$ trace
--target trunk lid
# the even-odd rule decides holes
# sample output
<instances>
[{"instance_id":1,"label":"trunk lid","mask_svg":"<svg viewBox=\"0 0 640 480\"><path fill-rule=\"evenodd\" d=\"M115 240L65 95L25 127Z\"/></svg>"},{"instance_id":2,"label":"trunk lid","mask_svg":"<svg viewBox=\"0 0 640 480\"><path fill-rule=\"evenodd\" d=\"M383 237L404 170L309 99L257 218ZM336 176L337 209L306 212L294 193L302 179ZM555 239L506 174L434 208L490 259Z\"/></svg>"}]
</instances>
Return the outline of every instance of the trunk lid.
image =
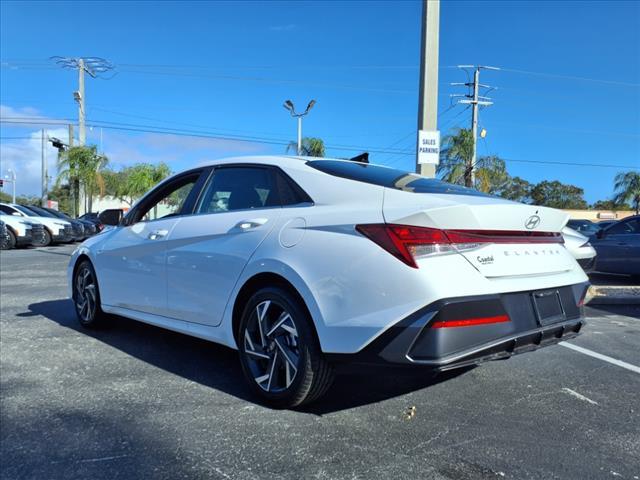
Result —
<instances>
[{"instance_id":1,"label":"trunk lid","mask_svg":"<svg viewBox=\"0 0 640 480\"><path fill-rule=\"evenodd\" d=\"M561 243L540 243L540 237L525 237L532 232L561 232L569 218L568 214L551 208L528 205L488 196L430 193L417 193L385 188L383 215L387 223L434 228L444 230L479 231L498 238L508 236L517 237L517 243L508 240L491 243L480 243L476 248L461 249L460 253L481 273L488 278L515 276L553 274L570 270L576 266L574 260Z\"/></svg>"}]
</instances>

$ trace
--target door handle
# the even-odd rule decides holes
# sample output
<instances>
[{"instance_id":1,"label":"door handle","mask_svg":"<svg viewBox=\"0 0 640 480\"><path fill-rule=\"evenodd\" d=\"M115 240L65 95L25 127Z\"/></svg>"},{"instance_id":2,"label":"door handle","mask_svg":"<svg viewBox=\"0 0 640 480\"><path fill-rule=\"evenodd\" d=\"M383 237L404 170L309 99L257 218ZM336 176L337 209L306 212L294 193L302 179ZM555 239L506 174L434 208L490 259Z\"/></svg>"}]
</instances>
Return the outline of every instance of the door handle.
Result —
<instances>
[{"instance_id":1,"label":"door handle","mask_svg":"<svg viewBox=\"0 0 640 480\"><path fill-rule=\"evenodd\" d=\"M156 230L152 232L148 235L148 239L153 240L157 240L163 238L168 234L168 230L164 229L159 229L161 230Z\"/></svg>"},{"instance_id":2,"label":"door handle","mask_svg":"<svg viewBox=\"0 0 640 480\"><path fill-rule=\"evenodd\" d=\"M266 218L256 218L252 219L243 220L237 224L236 223L236 228L246 231L263 225L267 223L268 219Z\"/></svg>"}]
</instances>

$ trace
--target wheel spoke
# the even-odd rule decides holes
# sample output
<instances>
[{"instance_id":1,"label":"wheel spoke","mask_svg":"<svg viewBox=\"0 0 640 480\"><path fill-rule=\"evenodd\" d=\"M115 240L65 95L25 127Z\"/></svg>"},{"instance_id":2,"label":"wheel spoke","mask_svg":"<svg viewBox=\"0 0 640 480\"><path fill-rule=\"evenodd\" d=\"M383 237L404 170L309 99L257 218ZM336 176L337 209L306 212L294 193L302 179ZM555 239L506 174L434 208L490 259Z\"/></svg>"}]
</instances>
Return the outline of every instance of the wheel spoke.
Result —
<instances>
[{"instance_id":1,"label":"wheel spoke","mask_svg":"<svg viewBox=\"0 0 640 480\"><path fill-rule=\"evenodd\" d=\"M256 306L256 310L258 322L258 326L260 334L262 347L266 347L266 340L265 336L264 331L263 321L266 316L267 311L272 301L265 301Z\"/></svg>"},{"instance_id":2,"label":"wheel spoke","mask_svg":"<svg viewBox=\"0 0 640 480\"><path fill-rule=\"evenodd\" d=\"M269 355L263 352L262 349L258 350L254 345L253 341L252 341L248 330L245 330L245 352L250 355L260 358L268 360L270 359Z\"/></svg>"},{"instance_id":3,"label":"wheel spoke","mask_svg":"<svg viewBox=\"0 0 640 480\"><path fill-rule=\"evenodd\" d=\"M94 284L90 284L85 287L85 291L89 293L89 296L95 305L96 299L95 285Z\"/></svg>"},{"instance_id":4,"label":"wheel spoke","mask_svg":"<svg viewBox=\"0 0 640 480\"><path fill-rule=\"evenodd\" d=\"M266 334L267 337L271 337L276 330L282 326L284 327L283 325L285 321L291 320L291 316L285 311L283 311L278 320L277 320L275 324Z\"/></svg>"},{"instance_id":5,"label":"wheel spoke","mask_svg":"<svg viewBox=\"0 0 640 480\"><path fill-rule=\"evenodd\" d=\"M293 368L296 373L297 371L297 362L294 361L289 355L293 353L292 352L288 353L278 339L276 339L275 342L276 346L288 365L289 365Z\"/></svg>"},{"instance_id":6,"label":"wheel spoke","mask_svg":"<svg viewBox=\"0 0 640 480\"><path fill-rule=\"evenodd\" d=\"M271 367L270 369L268 382L266 390L269 391L271 390L271 386L274 374L276 364L278 359L278 355L274 355L271 361Z\"/></svg>"}]
</instances>

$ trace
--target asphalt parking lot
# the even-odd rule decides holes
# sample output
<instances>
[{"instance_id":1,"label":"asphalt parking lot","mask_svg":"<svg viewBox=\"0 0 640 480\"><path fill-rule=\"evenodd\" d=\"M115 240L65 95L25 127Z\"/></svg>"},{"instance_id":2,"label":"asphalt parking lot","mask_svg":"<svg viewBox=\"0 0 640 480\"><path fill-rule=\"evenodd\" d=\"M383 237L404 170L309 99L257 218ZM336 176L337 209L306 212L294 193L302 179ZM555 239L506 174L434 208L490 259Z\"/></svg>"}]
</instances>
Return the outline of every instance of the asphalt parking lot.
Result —
<instances>
[{"instance_id":1,"label":"asphalt parking lot","mask_svg":"<svg viewBox=\"0 0 640 480\"><path fill-rule=\"evenodd\" d=\"M66 295L66 266L72 246L5 251L0 254L1 479L127 478L304 479L636 479L640 474L640 306L605 306L588 309L589 323L582 336L570 342L587 350L579 351L559 345L433 380L416 372L351 369L339 376L331 392L319 402L301 411L274 411L255 404L243 382L236 352L204 341L118 318L104 331L84 331L77 325L72 306ZM614 365L608 357L625 363Z\"/></svg>"}]
</instances>

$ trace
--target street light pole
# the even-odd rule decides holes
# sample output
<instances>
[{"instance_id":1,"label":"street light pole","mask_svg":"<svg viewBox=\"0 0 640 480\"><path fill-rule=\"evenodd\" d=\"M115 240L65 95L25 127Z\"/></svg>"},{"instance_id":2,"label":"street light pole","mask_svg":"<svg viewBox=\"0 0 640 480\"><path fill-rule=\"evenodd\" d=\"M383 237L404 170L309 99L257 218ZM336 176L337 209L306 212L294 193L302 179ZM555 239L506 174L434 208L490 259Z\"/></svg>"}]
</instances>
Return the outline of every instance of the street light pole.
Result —
<instances>
[{"instance_id":1,"label":"street light pole","mask_svg":"<svg viewBox=\"0 0 640 480\"><path fill-rule=\"evenodd\" d=\"M291 100L286 100L283 105L285 109L289 111L292 117L297 118L297 155L302 155L302 117L306 116L313 107L317 101L311 100L307 106L306 110L301 113L296 113L294 105Z\"/></svg>"}]
</instances>

